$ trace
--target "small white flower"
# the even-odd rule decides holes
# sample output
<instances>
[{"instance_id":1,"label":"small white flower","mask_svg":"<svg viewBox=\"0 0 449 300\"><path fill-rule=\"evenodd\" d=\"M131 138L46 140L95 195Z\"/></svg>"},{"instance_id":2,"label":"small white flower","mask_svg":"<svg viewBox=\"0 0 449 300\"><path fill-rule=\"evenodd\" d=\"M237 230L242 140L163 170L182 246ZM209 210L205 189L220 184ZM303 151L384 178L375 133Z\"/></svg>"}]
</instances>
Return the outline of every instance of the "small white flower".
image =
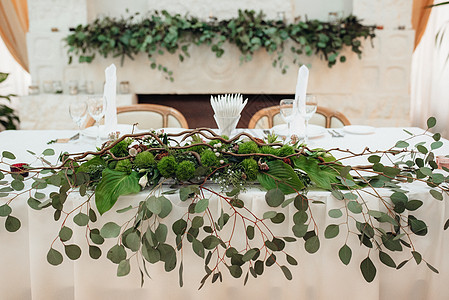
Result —
<instances>
[{"instance_id":1,"label":"small white flower","mask_svg":"<svg viewBox=\"0 0 449 300\"><path fill-rule=\"evenodd\" d=\"M220 153L216 152L215 154L218 158L220 155Z\"/></svg>"},{"instance_id":2,"label":"small white flower","mask_svg":"<svg viewBox=\"0 0 449 300\"><path fill-rule=\"evenodd\" d=\"M223 146L222 145L221 143L218 143L214 145L215 148L219 148Z\"/></svg>"},{"instance_id":3,"label":"small white flower","mask_svg":"<svg viewBox=\"0 0 449 300\"><path fill-rule=\"evenodd\" d=\"M130 148L129 150L129 154L130 156L135 157L138 153L137 149L133 148Z\"/></svg>"},{"instance_id":4,"label":"small white flower","mask_svg":"<svg viewBox=\"0 0 449 300\"><path fill-rule=\"evenodd\" d=\"M144 188L145 188L146 184L147 186L148 180L147 175L145 175L141 177L139 181L139 185L143 186L141 187Z\"/></svg>"},{"instance_id":5,"label":"small white flower","mask_svg":"<svg viewBox=\"0 0 449 300\"><path fill-rule=\"evenodd\" d=\"M219 160L220 164L224 164L224 160L220 160L220 162Z\"/></svg>"}]
</instances>

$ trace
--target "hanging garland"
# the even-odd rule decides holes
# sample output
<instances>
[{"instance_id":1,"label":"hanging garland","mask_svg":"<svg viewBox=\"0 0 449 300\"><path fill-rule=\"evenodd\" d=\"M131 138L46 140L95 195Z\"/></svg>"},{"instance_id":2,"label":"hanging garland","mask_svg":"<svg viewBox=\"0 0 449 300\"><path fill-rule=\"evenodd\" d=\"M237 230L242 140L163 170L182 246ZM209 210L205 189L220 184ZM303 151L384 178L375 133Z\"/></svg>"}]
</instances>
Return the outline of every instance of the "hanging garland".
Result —
<instances>
[{"instance_id":1,"label":"hanging garland","mask_svg":"<svg viewBox=\"0 0 449 300\"><path fill-rule=\"evenodd\" d=\"M235 45L241 52L240 62L250 61L257 50L264 49L272 56L272 63L274 67L280 67L282 74L286 73L288 66L284 60L284 55L286 43L293 42L290 50L294 55L292 64L300 64L299 56L304 54L308 56L317 55L326 61L330 68L338 62L346 62L346 56L340 54L346 45L361 58L362 46L360 39L375 38L374 32L375 26L363 26L355 16L350 16L334 23L324 22L317 20L308 20L290 24L277 20L265 20L263 12L247 11L239 10L237 18L218 21L205 21L193 16L172 15L166 11L158 12L138 20L137 15L120 19L107 17L96 20L90 24L77 26L70 35L65 38L68 47L69 63L73 61L73 56L78 56L80 62L92 63L96 53L104 57L121 57L123 65L125 57L132 59L140 53L146 53L151 63L151 68L160 70L165 74L167 79L174 81L173 72L156 61L156 56L166 53L177 54L181 63L185 58L190 56L189 51L191 45L206 45L220 58L225 52L223 46L225 42Z\"/></svg>"}]
</instances>

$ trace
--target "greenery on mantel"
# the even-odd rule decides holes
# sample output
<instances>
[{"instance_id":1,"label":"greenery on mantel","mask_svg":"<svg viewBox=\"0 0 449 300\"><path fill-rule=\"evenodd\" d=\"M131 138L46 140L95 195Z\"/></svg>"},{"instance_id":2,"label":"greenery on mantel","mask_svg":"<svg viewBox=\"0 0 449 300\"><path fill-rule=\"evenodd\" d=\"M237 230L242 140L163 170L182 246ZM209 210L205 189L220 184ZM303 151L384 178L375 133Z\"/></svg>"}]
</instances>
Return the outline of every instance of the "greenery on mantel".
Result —
<instances>
[{"instance_id":1,"label":"greenery on mantel","mask_svg":"<svg viewBox=\"0 0 449 300\"><path fill-rule=\"evenodd\" d=\"M437 170L434 151L442 146L440 134L424 133L410 136L384 151L372 151L367 148L360 153L334 148L331 153L342 153L344 158L367 157L367 164L359 166L346 165L327 150L310 148L295 141L284 144L271 134L263 140L242 133L231 139L216 135L206 128L173 134L154 132L131 134L112 138L95 152L60 154L60 164L52 166L46 157L56 154L51 148L40 154L29 151L44 165L40 167L12 163L16 158L12 152L3 151L0 162L0 200L0 216L6 218L5 225L7 232L18 231L22 223L13 213L14 204L27 194L29 207L36 210L53 209L59 232L51 244L47 257L49 264L58 265L63 262L62 248L69 259L76 260L82 255L82 251L72 238L73 232L68 220L85 230L90 258L97 259L107 250L106 257L117 266L117 276L126 276L133 265L139 267L143 282L150 264L163 263L167 273L176 269L179 273L179 285L183 285L183 254L191 250L203 261L205 273L200 285L221 280L224 272L248 282L250 276L256 278L276 267L291 281L292 277L289 265L295 266L299 263L286 249L286 243L301 243L307 252L315 254L323 241L342 235L345 239L336 255L345 266L351 263L353 251L362 251L366 257L358 262L362 275L367 282L373 281L376 275L376 265L381 263L392 268L399 269L412 259L418 264L424 262L434 273L439 272L419 251L414 242L436 228L428 228L424 220L418 218L424 202L408 197L407 185L421 182L428 184L430 194L437 200L443 200L443 193L447 193L449 178ZM308 196L309 188L327 190L342 203L340 207L329 210L328 215L333 222L324 228L318 226L316 208L324 203ZM259 214L250 209L239 195L256 184L265 191L265 212ZM119 195L138 193L143 189L150 189L145 199L128 205L120 202ZM293 224L291 231L279 236L273 233L279 224ZM423 135L433 137L432 142L415 144L414 139ZM367 197L378 199L380 210L370 209ZM94 224L106 213L111 221L98 228ZM409 253L408 258L400 262L395 261L395 254L402 251ZM109 249L101 249L105 239L114 239L117 243ZM181 200L186 205L177 205L176 218L171 215L174 204ZM427 123L429 128L435 127L435 118L430 118ZM391 190L390 196L385 196L385 189ZM114 214L124 214L120 217L111 218ZM384 166L383 161L394 163ZM449 227L449 219L443 227Z\"/></svg>"},{"instance_id":2,"label":"greenery on mantel","mask_svg":"<svg viewBox=\"0 0 449 300\"><path fill-rule=\"evenodd\" d=\"M20 121L19 118L16 113L12 108L7 105L3 104L0 104L0 131L5 130L16 130ZM0 99L5 99L10 102L12 97L17 95L11 94L7 94L9 95L0 95ZM7 79L9 75L8 73L4 73L0 72L0 83L1 83Z\"/></svg>"},{"instance_id":3,"label":"greenery on mantel","mask_svg":"<svg viewBox=\"0 0 449 300\"><path fill-rule=\"evenodd\" d=\"M245 11L239 10L238 17L231 19L218 21L214 20L207 21L191 16L172 15L166 11L158 12L138 19L134 16L119 19L107 17L100 19L96 19L93 23L85 25L78 25L70 35L64 38L68 46L69 64L75 56L79 56L79 62L91 62L97 53L105 57L121 57L123 65L125 57L132 59L139 53L147 54L153 69L158 69L166 74L166 78L173 81L173 72L157 62L156 55L162 55L166 52L173 54L177 53L180 61L190 56L189 49L192 45L207 45L220 58L224 53L223 43L227 42L236 46L241 52L240 62L250 61L255 52L264 48L272 57L274 67L278 66L284 74L289 66L284 60L284 53L287 42L294 55L293 64L300 64L300 55L318 55L327 62L330 68L338 62L346 62L346 57L340 53L346 45L361 58L362 48L360 38L375 38L374 32L375 26L363 26L355 16L350 16L334 23L324 22L317 20L308 20L290 24L276 20L265 20L263 12Z\"/></svg>"}]
</instances>

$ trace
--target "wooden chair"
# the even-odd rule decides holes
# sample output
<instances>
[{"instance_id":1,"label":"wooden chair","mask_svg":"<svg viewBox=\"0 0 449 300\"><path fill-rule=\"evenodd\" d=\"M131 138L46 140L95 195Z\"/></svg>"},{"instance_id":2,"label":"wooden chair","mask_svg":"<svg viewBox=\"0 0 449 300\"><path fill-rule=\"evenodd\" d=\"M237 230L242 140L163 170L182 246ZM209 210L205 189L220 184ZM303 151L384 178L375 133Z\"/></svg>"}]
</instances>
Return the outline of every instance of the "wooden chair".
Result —
<instances>
[{"instance_id":1,"label":"wooden chair","mask_svg":"<svg viewBox=\"0 0 449 300\"><path fill-rule=\"evenodd\" d=\"M280 106L272 106L260 110L255 113L249 121L248 128L252 129L256 128L261 129L267 129L279 124L285 123L282 118L280 114ZM325 107L318 106L316 113L308 123L313 124L320 125L326 128L336 128L345 126L351 124L349 120L341 113Z\"/></svg>"},{"instance_id":2,"label":"wooden chair","mask_svg":"<svg viewBox=\"0 0 449 300\"><path fill-rule=\"evenodd\" d=\"M155 104L137 104L133 105L117 107L117 120L119 124L133 124L138 123L138 128L145 130L152 128L166 128L170 127L185 128L189 128L188 123L184 116L177 109L167 106ZM89 127L95 124L95 121L90 117L85 127Z\"/></svg>"}]
</instances>

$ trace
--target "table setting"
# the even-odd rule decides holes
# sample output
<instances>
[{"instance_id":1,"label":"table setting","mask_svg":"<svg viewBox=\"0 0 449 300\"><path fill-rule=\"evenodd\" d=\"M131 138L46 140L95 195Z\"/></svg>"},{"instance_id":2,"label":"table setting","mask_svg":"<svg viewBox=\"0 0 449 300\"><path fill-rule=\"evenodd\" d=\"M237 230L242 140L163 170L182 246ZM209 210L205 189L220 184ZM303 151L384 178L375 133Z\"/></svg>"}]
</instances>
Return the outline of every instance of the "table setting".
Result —
<instances>
[{"instance_id":1,"label":"table setting","mask_svg":"<svg viewBox=\"0 0 449 300\"><path fill-rule=\"evenodd\" d=\"M0 133L1 154L0 167L0 215L6 225L0 232L0 261L5 266L0 287L6 299L145 299L151 296L175 299L217 298L286 299L392 299L443 299L448 292L449 264L444 254L449 250L448 232L449 216L446 155L449 151L448 141L432 131L437 121L429 117L426 129L351 125L340 128L326 128L308 123L318 106L317 96L307 94L308 68L299 68L295 99L280 100L280 112L286 123L269 129L235 128L247 102L241 94L219 95L210 99L218 129L201 128L197 129L161 128L144 131L130 125L117 124L114 99L116 66L107 67L104 95L71 105L69 111L79 130L6 131ZM96 126L80 130L89 114L96 122ZM106 123L100 127L99 122L104 115Z\"/></svg>"}]
</instances>

